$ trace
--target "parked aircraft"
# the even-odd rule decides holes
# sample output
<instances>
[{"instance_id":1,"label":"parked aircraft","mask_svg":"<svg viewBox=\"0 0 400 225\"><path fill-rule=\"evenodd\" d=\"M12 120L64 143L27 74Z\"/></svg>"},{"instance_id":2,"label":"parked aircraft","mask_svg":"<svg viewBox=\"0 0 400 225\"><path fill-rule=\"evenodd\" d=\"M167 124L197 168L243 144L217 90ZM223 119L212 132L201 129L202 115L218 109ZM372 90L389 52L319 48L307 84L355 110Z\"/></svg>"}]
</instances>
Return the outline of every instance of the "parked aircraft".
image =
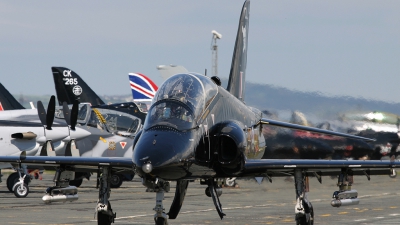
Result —
<instances>
[{"instance_id":1,"label":"parked aircraft","mask_svg":"<svg viewBox=\"0 0 400 225\"><path fill-rule=\"evenodd\" d=\"M335 137L295 130L286 129L282 128L264 127L263 132L264 136L266 139L266 151L263 158L279 158L283 159L287 158L310 159L371 159L374 154L374 150L370 144L361 140L348 139L339 137ZM307 126L313 126L304 114L298 111L293 111L290 121L292 123ZM328 122L318 124L316 127L332 130ZM268 117L275 116L267 111L263 111Z\"/></svg>"},{"instance_id":2,"label":"parked aircraft","mask_svg":"<svg viewBox=\"0 0 400 225\"><path fill-rule=\"evenodd\" d=\"M83 168L102 171L99 180L99 198L96 208L98 224L111 224L116 216L109 201L110 191L110 173L115 172L124 173L133 172L141 176L143 185L156 190L155 225L167 224L167 219L176 219L183 203L189 181L198 178L202 179L201 183L207 186L206 195L211 197L221 220L224 215L219 198L223 191L219 188L221 179L225 177L265 177L271 180L274 176L294 176L296 193L295 219L297 224L313 224L314 210L307 198L309 176L315 176L320 182L322 176L338 175L338 190L334 192L331 205L335 207L358 204L357 191L351 189L353 184L353 175L363 175L367 176L389 174L395 166L400 165L398 160L379 161L375 160L309 160L287 159L261 159L265 146L261 132L263 126L276 126L369 141L373 141L367 138L262 118L261 111L245 105L243 91L246 72L248 26L250 1L246 1L243 5L233 57L229 81L227 90L221 87L218 77L207 77L200 74L190 73L175 75L164 82L157 92L145 121L144 127L134 140L134 149L132 159L119 157L72 157L0 156L0 162L37 164L56 168L55 187L50 188L46 197L57 196L60 192L68 200L69 192L65 184L74 171ZM170 186L170 181L176 181L176 191L170 210L166 213L163 205L164 193Z\"/></svg>"},{"instance_id":3,"label":"parked aircraft","mask_svg":"<svg viewBox=\"0 0 400 225\"><path fill-rule=\"evenodd\" d=\"M399 136L400 116L392 113L377 111L372 112L368 111L369 112L349 112L342 114L338 120L325 122L325 124L335 130L376 139L376 141L372 144L374 151L372 159L388 159L390 155L395 155L396 158L399 158L400 152L400 147L398 150L398 147L400 140Z\"/></svg>"},{"instance_id":4,"label":"parked aircraft","mask_svg":"<svg viewBox=\"0 0 400 225\"><path fill-rule=\"evenodd\" d=\"M98 108L114 110L131 114L141 119L141 122L145 120L147 108L146 104L139 102L127 102L110 104L106 104L86 83L80 76L73 71L67 68L63 67L52 67L53 77L59 105L62 105L64 101L68 104L73 104L74 100L77 100L82 103L90 103L93 108Z\"/></svg>"},{"instance_id":5,"label":"parked aircraft","mask_svg":"<svg viewBox=\"0 0 400 225\"><path fill-rule=\"evenodd\" d=\"M9 110L20 109L24 109L24 108L10 93L0 82L0 111Z\"/></svg>"},{"instance_id":6,"label":"parked aircraft","mask_svg":"<svg viewBox=\"0 0 400 225\"><path fill-rule=\"evenodd\" d=\"M0 112L0 147L2 150L2 155L38 155L43 154L43 146L48 146L55 152L61 150L70 152L71 146L75 146L75 141L87 137L90 133L82 129L74 127L74 119L69 118L74 114L69 113L67 120L69 121L54 119L55 105L55 96L52 96L46 113L42 103L39 101L36 109L31 109L9 110ZM28 184L30 179L25 180L25 184L16 187L15 183L26 174L26 171L19 170L17 172L10 174L7 180L7 188L11 191L18 197L25 197L29 192ZM11 164L1 164L1 168L10 168Z\"/></svg>"},{"instance_id":7,"label":"parked aircraft","mask_svg":"<svg viewBox=\"0 0 400 225\"><path fill-rule=\"evenodd\" d=\"M133 99L135 102L140 101L152 101L156 92L158 88L156 84L150 79L146 76L140 73L129 73L130 87L131 87Z\"/></svg>"},{"instance_id":8,"label":"parked aircraft","mask_svg":"<svg viewBox=\"0 0 400 225\"><path fill-rule=\"evenodd\" d=\"M158 65L157 68L158 72L159 70L161 77L164 79L162 80L166 80L170 77L176 74L184 73L188 73L189 71L185 68L182 66L178 65L174 65L170 64L172 65Z\"/></svg>"}]
</instances>

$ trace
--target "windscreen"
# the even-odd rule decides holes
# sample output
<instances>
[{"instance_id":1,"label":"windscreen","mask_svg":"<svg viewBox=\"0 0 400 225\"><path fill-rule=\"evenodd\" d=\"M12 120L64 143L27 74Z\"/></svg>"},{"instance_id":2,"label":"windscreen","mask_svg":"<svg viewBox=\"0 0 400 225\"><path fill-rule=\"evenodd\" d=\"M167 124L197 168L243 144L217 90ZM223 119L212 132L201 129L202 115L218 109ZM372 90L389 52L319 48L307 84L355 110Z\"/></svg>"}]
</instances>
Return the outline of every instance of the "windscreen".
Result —
<instances>
[{"instance_id":1,"label":"windscreen","mask_svg":"<svg viewBox=\"0 0 400 225\"><path fill-rule=\"evenodd\" d=\"M179 74L170 78L164 82L157 92L157 93L153 100L153 103L163 100L167 99L179 101L187 105L196 115L203 110L204 106L204 89L202 84L199 79L192 75L186 74Z\"/></svg>"},{"instance_id":2,"label":"windscreen","mask_svg":"<svg viewBox=\"0 0 400 225\"><path fill-rule=\"evenodd\" d=\"M189 107L181 102L174 100L163 100L154 104L149 111L145 122L144 129L148 129L157 125L162 126L166 126L174 128L178 130L185 130L190 129L194 127L194 120L192 111Z\"/></svg>"}]
</instances>

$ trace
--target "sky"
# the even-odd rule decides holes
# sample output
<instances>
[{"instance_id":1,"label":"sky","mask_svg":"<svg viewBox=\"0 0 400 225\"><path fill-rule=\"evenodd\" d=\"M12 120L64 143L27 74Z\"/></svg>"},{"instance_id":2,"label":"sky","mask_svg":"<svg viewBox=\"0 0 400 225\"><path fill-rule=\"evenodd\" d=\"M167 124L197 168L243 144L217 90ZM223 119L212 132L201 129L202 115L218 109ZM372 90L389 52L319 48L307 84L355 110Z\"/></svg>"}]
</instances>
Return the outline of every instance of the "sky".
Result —
<instances>
[{"instance_id":1,"label":"sky","mask_svg":"<svg viewBox=\"0 0 400 225\"><path fill-rule=\"evenodd\" d=\"M222 39L218 40L218 76L228 78L240 12L243 2L238 0L205 0L201 1L165 0L142 1L134 0L121 0L115 1L93 0L81 1L77 0L59 1L42 0L38 1L0 1L0 81L12 94L34 95L55 94L51 71L52 66L68 67L77 73L100 95L126 95L131 93L128 78L128 72L142 72L160 85L163 81L156 69L156 65L169 64L182 65L192 72L211 74L212 62L211 42L212 38L211 30L215 30L222 34ZM248 45L247 81L283 87L299 91L311 91L330 96L349 96L391 102L400 102L400 1L381 1L361 0L351 1L289 0L252 0L250 6L250 19Z\"/></svg>"}]
</instances>

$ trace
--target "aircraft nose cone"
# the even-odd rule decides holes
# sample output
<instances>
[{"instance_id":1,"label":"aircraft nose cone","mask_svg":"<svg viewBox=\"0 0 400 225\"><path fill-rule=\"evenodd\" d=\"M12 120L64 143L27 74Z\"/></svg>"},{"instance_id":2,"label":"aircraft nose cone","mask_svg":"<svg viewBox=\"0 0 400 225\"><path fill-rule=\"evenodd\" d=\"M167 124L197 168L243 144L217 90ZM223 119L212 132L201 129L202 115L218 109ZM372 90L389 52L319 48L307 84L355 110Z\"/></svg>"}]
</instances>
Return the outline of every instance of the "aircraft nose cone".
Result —
<instances>
[{"instance_id":1,"label":"aircraft nose cone","mask_svg":"<svg viewBox=\"0 0 400 225\"><path fill-rule=\"evenodd\" d=\"M187 171L183 166L183 159L190 155L191 149L184 140L189 138L187 134L178 134L167 131L148 131L143 133L134 148L132 160L136 167L138 173L142 175L150 174L156 176L166 179L175 179L186 176Z\"/></svg>"}]
</instances>

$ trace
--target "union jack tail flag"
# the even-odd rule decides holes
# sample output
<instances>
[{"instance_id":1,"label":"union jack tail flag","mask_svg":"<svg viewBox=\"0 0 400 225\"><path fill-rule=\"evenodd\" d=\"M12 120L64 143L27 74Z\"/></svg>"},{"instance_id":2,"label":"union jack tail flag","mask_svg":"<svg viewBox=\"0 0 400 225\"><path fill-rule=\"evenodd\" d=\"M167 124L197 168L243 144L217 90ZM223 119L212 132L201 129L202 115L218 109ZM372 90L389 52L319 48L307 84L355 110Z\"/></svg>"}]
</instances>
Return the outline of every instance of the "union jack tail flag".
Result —
<instances>
[{"instance_id":1,"label":"union jack tail flag","mask_svg":"<svg viewBox=\"0 0 400 225\"><path fill-rule=\"evenodd\" d=\"M130 85L132 90L132 94L134 101L152 101L153 98L158 88L154 82L150 79L144 75L139 73L129 73L129 75Z\"/></svg>"}]
</instances>

